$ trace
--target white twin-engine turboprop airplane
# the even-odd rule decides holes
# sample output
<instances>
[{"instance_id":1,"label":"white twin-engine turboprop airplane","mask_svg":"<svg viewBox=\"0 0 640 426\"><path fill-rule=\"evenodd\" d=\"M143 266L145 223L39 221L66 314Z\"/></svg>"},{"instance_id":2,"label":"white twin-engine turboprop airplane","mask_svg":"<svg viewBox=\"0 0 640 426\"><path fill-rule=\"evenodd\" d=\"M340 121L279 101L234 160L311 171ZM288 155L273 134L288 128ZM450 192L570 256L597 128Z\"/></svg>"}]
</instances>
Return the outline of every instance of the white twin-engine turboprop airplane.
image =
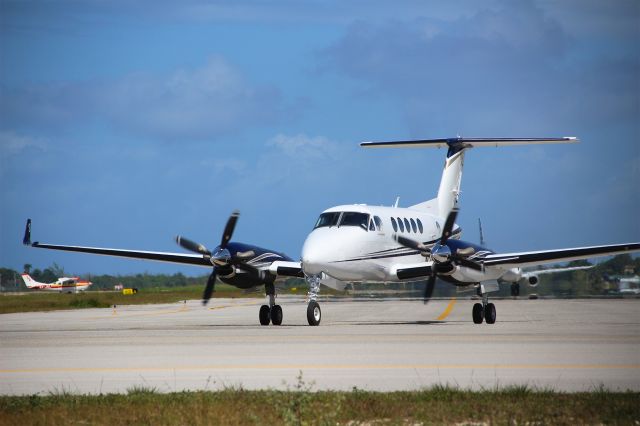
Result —
<instances>
[{"instance_id":1,"label":"white twin-engine turboprop airplane","mask_svg":"<svg viewBox=\"0 0 640 426\"><path fill-rule=\"evenodd\" d=\"M459 138L388 142L362 142L362 147L444 147L448 150L437 198L405 208L353 205L335 206L322 212L304 244L300 263L296 262L282 254L258 247L230 241L238 216L235 211L229 219L220 245L211 251L202 245L178 236L177 243L196 254L154 252L31 243L29 219L23 243L35 247L214 267L202 296L205 303L212 294L216 278L241 288L264 286L269 303L260 307L259 323L281 325L283 317L282 308L275 303L275 281L289 277L304 277L309 285L307 316L309 325L318 326L321 320L321 310L317 300L320 284L342 289L345 283L416 281L426 279L425 302L431 295L437 278L457 286L475 286L483 301L473 306L472 315L474 323L495 323L497 311L487 296L498 290L500 281L517 286L523 281L533 285L538 284L535 273L524 273L521 268L545 264L610 255L640 250L640 243L635 243L503 254L496 253L484 247L460 240L461 229L455 224L465 151L475 147L578 142L576 138Z\"/></svg>"}]
</instances>

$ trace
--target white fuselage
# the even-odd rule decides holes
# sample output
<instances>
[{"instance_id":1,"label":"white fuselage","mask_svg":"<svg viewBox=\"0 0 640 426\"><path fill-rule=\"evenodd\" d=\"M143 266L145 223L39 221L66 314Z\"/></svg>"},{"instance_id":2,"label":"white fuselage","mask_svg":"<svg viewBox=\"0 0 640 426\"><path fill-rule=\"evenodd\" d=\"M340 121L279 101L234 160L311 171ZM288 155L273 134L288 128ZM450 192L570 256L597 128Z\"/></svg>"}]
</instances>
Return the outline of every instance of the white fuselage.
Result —
<instances>
[{"instance_id":1,"label":"white fuselage","mask_svg":"<svg viewBox=\"0 0 640 426\"><path fill-rule=\"evenodd\" d=\"M430 259L426 258L418 251L402 246L393 237L397 235L401 235L424 244L427 247L432 247L440 238L445 219L418 209L361 205L342 205L325 210L321 215L316 226L307 237L303 245L301 261L303 271L307 275L315 275L323 273L334 279L346 282L399 282L397 271L402 268L423 266L431 263ZM489 267L479 271L465 267L457 266L448 276L460 284L468 284L497 279L513 282L520 280L522 275L520 268L495 268ZM460 239L461 229L455 225L450 239ZM358 215L362 222L354 220L345 225L344 214L350 214L351 218ZM337 215L334 219L335 223L321 223L332 214Z\"/></svg>"},{"instance_id":2,"label":"white fuselage","mask_svg":"<svg viewBox=\"0 0 640 426\"><path fill-rule=\"evenodd\" d=\"M306 275L323 273L342 281L399 281L393 270L399 265L425 264L426 260L419 252L402 246L393 239L394 234L404 235L428 246L433 245L440 235L445 220L422 211L405 208L358 205L342 205L325 210L322 214L338 214L337 223L324 226L316 226L306 239L302 251L302 267ZM347 213L358 213L368 217L366 227L352 224L346 226L341 216ZM460 232L459 227L453 234L457 236ZM395 222L395 230L392 218Z\"/></svg>"}]
</instances>

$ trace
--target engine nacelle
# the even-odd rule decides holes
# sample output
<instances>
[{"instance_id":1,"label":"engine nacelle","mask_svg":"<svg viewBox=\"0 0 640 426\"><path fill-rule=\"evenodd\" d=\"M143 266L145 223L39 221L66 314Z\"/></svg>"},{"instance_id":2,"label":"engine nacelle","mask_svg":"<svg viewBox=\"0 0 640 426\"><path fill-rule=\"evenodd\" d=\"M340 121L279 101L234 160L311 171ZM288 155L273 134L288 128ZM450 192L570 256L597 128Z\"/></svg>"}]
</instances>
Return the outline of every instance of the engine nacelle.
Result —
<instances>
[{"instance_id":1,"label":"engine nacelle","mask_svg":"<svg viewBox=\"0 0 640 426\"><path fill-rule=\"evenodd\" d=\"M538 285L539 281L538 276L534 275L532 275L527 278L527 281L530 287L535 287Z\"/></svg>"}]
</instances>

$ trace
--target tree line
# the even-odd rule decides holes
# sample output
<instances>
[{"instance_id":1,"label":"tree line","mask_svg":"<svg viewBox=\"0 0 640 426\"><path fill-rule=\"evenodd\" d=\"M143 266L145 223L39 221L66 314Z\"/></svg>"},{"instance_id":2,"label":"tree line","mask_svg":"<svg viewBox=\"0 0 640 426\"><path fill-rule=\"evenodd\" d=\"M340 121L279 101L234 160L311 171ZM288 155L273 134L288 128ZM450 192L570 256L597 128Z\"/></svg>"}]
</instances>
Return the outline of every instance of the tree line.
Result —
<instances>
[{"instance_id":1,"label":"tree line","mask_svg":"<svg viewBox=\"0 0 640 426\"><path fill-rule=\"evenodd\" d=\"M615 294L617 287L614 276L640 274L640 257L635 258L628 254L620 254L587 269L540 275L539 285L535 287L521 284L521 295L536 294L542 296L557 296L576 297ZM127 288L142 289L146 288L179 287L193 285L204 285L208 275L192 277L180 273L170 274L158 274L141 273L130 275L101 275L85 274L81 277L94 283L90 290L113 290L115 286L120 284ZM32 265L26 264L24 269L37 281L48 283L66 275L63 267L55 263L43 269L31 269ZM27 290L18 271L8 268L0 268L0 283L5 291ZM435 297L449 297L456 295L456 287L443 283L438 283L434 293ZM392 283L384 286L388 289L399 290L419 290L424 283ZM304 280L287 280L287 286L305 287ZM592 266L587 260L570 262L567 266ZM510 296L510 290L508 285L503 285L497 296ZM357 289L377 288L381 286L373 284L369 285L357 285Z\"/></svg>"}]
</instances>

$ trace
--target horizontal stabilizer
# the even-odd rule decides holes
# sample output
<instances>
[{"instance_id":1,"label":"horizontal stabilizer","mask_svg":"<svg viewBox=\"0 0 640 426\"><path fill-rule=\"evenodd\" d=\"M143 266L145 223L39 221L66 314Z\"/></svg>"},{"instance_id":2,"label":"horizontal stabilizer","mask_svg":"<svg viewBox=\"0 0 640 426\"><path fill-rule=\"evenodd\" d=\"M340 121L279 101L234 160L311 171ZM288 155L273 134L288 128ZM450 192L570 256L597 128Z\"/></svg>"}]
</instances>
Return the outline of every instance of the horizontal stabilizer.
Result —
<instances>
[{"instance_id":1,"label":"horizontal stabilizer","mask_svg":"<svg viewBox=\"0 0 640 426\"><path fill-rule=\"evenodd\" d=\"M469 138L457 137L455 138L445 138L417 140L366 142L361 142L360 146L367 148L409 148L420 147L441 148L445 147L458 149L474 147L494 147L514 145L543 144L575 143L580 141L575 137L545 138Z\"/></svg>"}]
</instances>

